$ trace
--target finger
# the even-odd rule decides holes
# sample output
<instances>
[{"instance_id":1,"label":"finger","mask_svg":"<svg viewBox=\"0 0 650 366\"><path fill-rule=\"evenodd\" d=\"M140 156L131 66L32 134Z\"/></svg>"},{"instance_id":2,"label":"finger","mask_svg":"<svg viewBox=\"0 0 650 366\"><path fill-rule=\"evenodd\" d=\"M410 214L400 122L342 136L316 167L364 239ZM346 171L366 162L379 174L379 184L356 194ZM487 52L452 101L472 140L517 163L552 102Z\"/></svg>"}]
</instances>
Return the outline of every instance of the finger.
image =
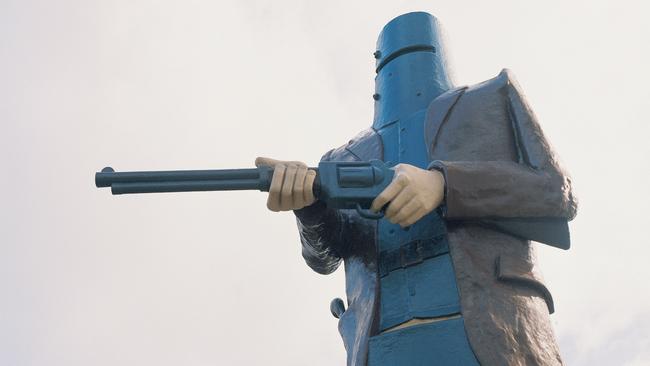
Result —
<instances>
[{"instance_id":1,"label":"finger","mask_svg":"<svg viewBox=\"0 0 650 366\"><path fill-rule=\"evenodd\" d=\"M405 188L389 203L385 213L385 215L389 220L394 221L394 217L400 212L402 208L412 200L415 196L415 192L409 188Z\"/></svg>"},{"instance_id":2,"label":"finger","mask_svg":"<svg viewBox=\"0 0 650 366\"><path fill-rule=\"evenodd\" d=\"M425 215L430 212L430 211L425 208L420 206L416 211L400 223L400 226L405 227L411 226L412 225L418 221Z\"/></svg>"},{"instance_id":3,"label":"finger","mask_svg":"<svg viewBox=\"0 0 650 366\"><path fill-rule=\"evenodd\" d=\"M308 170L306 166L298 166L294 183L292 195L293 195L293 208L296 209L302 208L305 206L304 191L304 187L307 174L307 170Z\"/></svg>"},{"instance_id":4,"label":"finger","mask_svg":"<svg viewBox=\"0 0 650 366\"><path fill-rule=\"evenodd\" d=\"M407 184L407 180L406 176L402 175L397 175L393 180L373 201L371 206L371 210L377 212L387 203L394 199L406 185Z\"/></svg>"},{"instance_id":5,"label":"finger","mask_svg":"<svg viewBox=\"0 0 650 366\"><path fill-rule=\"evenodd\" d=\"M284 180L282 184L281 192L280 197L280 208L283 212L289 210L293 208L293 188L296 176L297 169L297 165L288 165L286 169Z\"/></svg>"},{"instance_id":6,"label":"finger","mask_svg":"<svg viewBox=\"0 0 650 366\"><path fill-rule=\"evenodd\" d=\"M407 203L402 206L399 210L392 218L391 222L398 224L402 224L405 220L409 218L418 211L421 206L422 206L420 200L418 200L416 196L413 196ZM391 202L391 207L393 204Z\"/></svg>"},{"instance_id":7,"label":"finger","mask_svg":"<svg viewBox=\"0 0 650 366\"><path fill-rule=\"evenodd\" d=\"M264 166L268 166L273 167L279 163L281 163L281 161L274 159L266 157L257 157L255 160L255 166L257 167Z\"/></svg>"},{"instance_id":8,"label":"finger","mask_svg":"<svg viewBox=\"0 0 650 366\"><path fill-rule=\"evenodd\" d=\"M304 202L306 206L312 204L315 200L315 198L313 192L313 186L317 175L315 171L313 170L308 170L306 175L304 189L303 193L304 197Z\"/></svg>"},{"instance_id":9,"label":"finger","mask_svg":"<svg viewBox=\"0 0 650 366\"><path fill-rule=\"evenodd\" d=\"M278 164L293 165L302 166L306 167L307 166L304 162L298 161L284 161L266 157L258 157L255 159L255 163L256 167L264 166L268 166L273 167Z\"/></svg>"},{"instance_id":10,"label":"finger","mask_svg":"<svg viewBox=\"0 0 650 366\"><path fill-rule=\"evenodd\" d=\"M282 164L278 164L274 167L274 171L270 187L269 192L267 203L267 207L272 211L276 211L276 212L280 210L280 197L282 185L284 178L286 167Z\"/></svg>"},{"instance_id":11,"label":"finger","mask_svg":"<svg viewBox=\"0 0 650 366\"><path fill-rule=\"evenodd\" d=\"M299 161L290 161L291 164L296 165L299 167L307 167L307 164L303 162Z\"/></svg>"}]
</instances>

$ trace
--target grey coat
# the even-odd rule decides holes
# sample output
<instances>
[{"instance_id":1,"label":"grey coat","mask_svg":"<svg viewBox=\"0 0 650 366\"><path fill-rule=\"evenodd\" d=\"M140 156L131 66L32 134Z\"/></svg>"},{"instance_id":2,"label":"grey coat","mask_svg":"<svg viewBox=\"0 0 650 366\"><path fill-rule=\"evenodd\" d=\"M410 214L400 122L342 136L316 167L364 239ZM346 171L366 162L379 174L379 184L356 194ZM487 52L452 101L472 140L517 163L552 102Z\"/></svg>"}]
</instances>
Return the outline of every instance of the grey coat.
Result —
<instances>
[{"instance_id":1,"label":"grey coat","mask_svg":"<svg viewBox=\"0 0 650 366\"><path fill-rule=\"evenodd\" d=\"M429 149L431 168L443 171L446 181L445 203L440 209L447 223L448 237L468 339L479 362L484 365L557 365L562 363L549 318L554 309L552 296L542 280L536 265L534 240L568 249L567 221L575 217L577 204L571 190L571 182L561 169L534 115L509 71L505 69L495 78L473 86L453 89L433 100L428 109L423 134ZM335 271L342 259L345 263L348 310L340 317L339 326L348 355L348 365L366 365L368 339L377 333L378 280L377 269L376 223L362 218L352 211L332 211L318 203L296 212L305 261L317 272L325 274ZM381 139L372 129L361 133L347 144L326 154L324 160L365 160L382 158Z\"/></svg>"}]
</instances>

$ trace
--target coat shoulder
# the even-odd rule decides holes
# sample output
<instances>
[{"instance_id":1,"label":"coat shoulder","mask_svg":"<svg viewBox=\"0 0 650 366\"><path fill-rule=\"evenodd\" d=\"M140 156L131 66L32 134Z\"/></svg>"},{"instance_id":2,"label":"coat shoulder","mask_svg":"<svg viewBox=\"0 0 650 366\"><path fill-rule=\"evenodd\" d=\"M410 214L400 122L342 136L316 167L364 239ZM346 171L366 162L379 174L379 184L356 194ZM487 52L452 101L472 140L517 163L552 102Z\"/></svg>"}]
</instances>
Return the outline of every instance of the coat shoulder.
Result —
<instances>
[{"instance_id":1,"label":"coat shoulder","mask_svg":"<svg viewBox=\"0 0 650 366\"><path fill-rule=\"evenodd\" d=\"M493 78L487 80L470 86L467 88L466 93L470 95L473 94L483 95L488 94L497 94L507 95L510 91L514 89L518 91L520 89L513 72L505 67L498 75Z\"/></svg>"},{"instance_id":2,"label":"coat shoulder","mask_svg":"<svg viewBox=\"0 0 650 366\"><path fill-rule=\"evenodd\" d=\"M359 133L345 144L328 152L322 157L321 161L362 161L374 159L379 159L382 157L383 149L381 138L371 127Z\"/></svg>"}]
</instances>

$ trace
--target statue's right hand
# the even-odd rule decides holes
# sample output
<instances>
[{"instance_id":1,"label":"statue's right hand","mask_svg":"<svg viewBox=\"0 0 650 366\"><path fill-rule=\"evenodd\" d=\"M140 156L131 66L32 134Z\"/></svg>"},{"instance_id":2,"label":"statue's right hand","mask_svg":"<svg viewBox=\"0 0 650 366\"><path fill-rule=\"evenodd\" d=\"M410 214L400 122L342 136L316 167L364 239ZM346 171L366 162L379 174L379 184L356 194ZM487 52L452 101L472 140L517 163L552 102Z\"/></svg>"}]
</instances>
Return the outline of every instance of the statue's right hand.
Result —
<instances>
[{"instance_id":1,"label":"statue's right hand","mask_svg":"<svg viewBox=\"0 0 650 366\"><path fill-rule=\"evenodd\" d=\"M317 173L313 170L309 170L305 163L297 161L283 161L262 157L258 157L255 161L256 167L265 166L269 166L273 168L274 172L269 191L267 206L271 211L283 211L296 210L311 205L315 200L313 193L313 184Z\"/></svg>"}]
</instances>

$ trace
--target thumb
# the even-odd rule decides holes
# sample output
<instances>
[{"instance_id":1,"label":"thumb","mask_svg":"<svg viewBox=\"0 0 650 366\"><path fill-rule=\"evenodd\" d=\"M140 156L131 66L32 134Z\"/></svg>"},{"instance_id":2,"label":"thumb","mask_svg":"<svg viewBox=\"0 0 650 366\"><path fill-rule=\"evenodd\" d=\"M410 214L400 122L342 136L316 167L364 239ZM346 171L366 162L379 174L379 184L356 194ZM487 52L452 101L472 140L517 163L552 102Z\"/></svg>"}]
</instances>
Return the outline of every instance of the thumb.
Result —
<instances>
[{"instance_id":1,"label":"thumb","mask_svg":"<svg viewBox=\"0 0 650 366\"><path fill-rule=\"evenodd\" d=\"M281 161L279 161L271 158L263 157L257 157L255 160L255 166L257 167L264 166L268 166L273 167Z\"/></svg>"}]
</instances>

